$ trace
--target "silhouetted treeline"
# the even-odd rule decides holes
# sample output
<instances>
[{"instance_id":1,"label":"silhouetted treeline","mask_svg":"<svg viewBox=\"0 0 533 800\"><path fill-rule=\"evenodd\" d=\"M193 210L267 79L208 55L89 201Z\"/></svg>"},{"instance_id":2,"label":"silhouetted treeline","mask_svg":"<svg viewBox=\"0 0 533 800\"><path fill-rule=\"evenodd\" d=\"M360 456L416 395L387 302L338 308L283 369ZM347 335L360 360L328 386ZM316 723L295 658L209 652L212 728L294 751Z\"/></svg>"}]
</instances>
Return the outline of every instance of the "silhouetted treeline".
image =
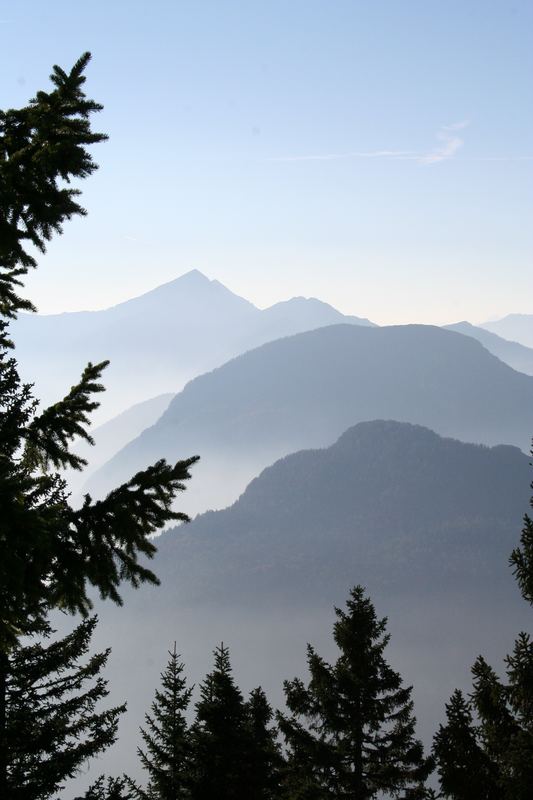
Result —
<instances>
[{"instance_id":1,"label":"silhouetted treeline","mask_svg":"<svg viewBox=\"0 0 533 800\"><path fill-rule=\"evenodd\" d=\"M274 713L260 686L245 699L233 678L228 648L221 644L214 652L214 667L201 684L191 723L186 722L192 691L184 676L184 667L173 648L142 732L143 746L137 752L147 776L146 786L128 779L123 796L147 800L265 800L338 797L371 798L383 795L427 798L425 782L433 767L432 757L424 756L422 744L416 739L411 690L385 660L384 651L389 639L385 619L377 619L373 605L360 586L353 588L345 610L337 609L333 635L340 652L335 664L327 664L310 645L307 654L309 680L296 679L284 683L288 711Z\"/></svg>"}]
</instances>

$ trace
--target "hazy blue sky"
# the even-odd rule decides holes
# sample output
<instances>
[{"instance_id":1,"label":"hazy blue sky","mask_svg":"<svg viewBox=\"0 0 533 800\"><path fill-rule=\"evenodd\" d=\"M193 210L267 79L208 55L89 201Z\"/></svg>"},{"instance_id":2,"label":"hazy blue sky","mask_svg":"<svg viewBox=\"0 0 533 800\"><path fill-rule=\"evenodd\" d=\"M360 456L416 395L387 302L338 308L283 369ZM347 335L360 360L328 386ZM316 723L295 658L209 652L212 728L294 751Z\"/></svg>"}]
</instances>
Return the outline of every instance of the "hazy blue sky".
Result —
<instances>
[{"instance_id":1,"label":"hazy blue sky","mask_svg":"<svg viewBox=\"0 0 533 800\"><path fill-rule=\"evenodd\" d=\"M480 320L514 311L533 312L533 121L531 92L533 11L532 0L177 0L170 2L29 0L0 2L0 107L22 105L39 88L45 88L52 63L68 68L86 48L94 53L87 80L89 93L106 106L97 123L112 138L96 150L101 170L83 186L89 217L66 226L65 236L55 241L30 283L30 293L42 311L100 308L144 291L195 267L261 306L298 294L318 296L344 310L382 322Z\"/></svg>"}]
</instances>

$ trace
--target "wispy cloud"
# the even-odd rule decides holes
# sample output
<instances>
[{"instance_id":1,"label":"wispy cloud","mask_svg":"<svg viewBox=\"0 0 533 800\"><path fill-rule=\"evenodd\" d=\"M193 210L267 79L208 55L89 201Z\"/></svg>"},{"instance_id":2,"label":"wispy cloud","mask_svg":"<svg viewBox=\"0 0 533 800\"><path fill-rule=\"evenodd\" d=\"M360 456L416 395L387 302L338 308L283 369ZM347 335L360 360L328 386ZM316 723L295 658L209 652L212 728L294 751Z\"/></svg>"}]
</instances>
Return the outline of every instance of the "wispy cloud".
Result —
<instances>
[{"instance_id":1,"label":"wispy cloud","mask_svg":"<svg viewBox=\"0 0 533 800\"><path fill-rule=\"evenodd\" d=\"M463 145L464 141L458 133L470 125L468 119L440 127L437 133L438 146L426 152L411 150L392 149L369 151L354 151L346 152L278 157L270 160L291 162L304 161L329 161L347 159L377 159L400 160L410 160L424 165L428 165L452 159Z\"/></svg>"},{"instance_id":2,"label":"wispy cloud","mask_svg":"<svg viewBox=\"0 0 533 800\"><path fill-rule=\"evenodd\" d=\"M374 151L357 151L338 153L317 154L311 155L294 156L276 157L269 160L285 162L301 161L325 161L347 159L397 158L398 159L413 158L417 155L412 151L390 150L378 150Z\"/></svg>"},{"instance_id":3,"label":"wispy cloud","mask_svg":"<svg viewBox=\"0 0 533 800\"><path fill-rule=\"evenodd\" d=\"M420 155L417 160L422 164L432 164L453 158L463 145L465 141L456 133L469 126L469 121L464 121L453 123L450 125L442 126L437 134L437 138L440 143L434 150L426 154Z\"/></svg>"}]
</instances>

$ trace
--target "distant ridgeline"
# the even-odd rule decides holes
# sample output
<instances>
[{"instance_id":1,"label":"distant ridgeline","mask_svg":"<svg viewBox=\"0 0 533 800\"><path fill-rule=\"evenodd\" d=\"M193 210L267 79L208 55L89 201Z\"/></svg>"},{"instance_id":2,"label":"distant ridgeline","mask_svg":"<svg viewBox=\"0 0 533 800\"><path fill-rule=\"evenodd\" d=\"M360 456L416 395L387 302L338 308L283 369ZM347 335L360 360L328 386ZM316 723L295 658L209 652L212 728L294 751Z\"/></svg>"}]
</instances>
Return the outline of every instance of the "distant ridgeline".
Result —
<instances>
[{"instance_id":1,"label":"distant ridgeline","mask_svg":"<svg viewBox=\"0 0 533 800\"><path fill-rule=\"evenodd\" d=\"M326 325L342 322L371 326L368 320L344 315L325 303L315 299L295 298L263 310L233 293L216 280L211 280L194 270L141 296L102 311L39 315L22 314L11 327L17 346L17 357L24 375L36 383L37 394L46 402L54 402L78 377L81 364L108 359L112 362L105 375L106 394L103 400L103 412L108 418L139 402L163 393L179 391L188 380L225 362L230 358L270 340ZM143 378L139 380L138 366L143 363Z\"/></svg>"},{"instance_id":2,"label":"distant ridgeline","mask_svg":"<svg viewBox=\"0 0 533 800\"><path fill-rule=\"evenodd\" d=\"M389 419L421 424L443 435L488 445L507 443L528 451L533 427L533 378L509 368L471 337L430 326L365 327L352 325L335 325L274 341L236 358L221 367L190 382L156 423L123 449L89 480L88 490L97 494L104 493L137 469L163 455L171 459L196 451L202 456L184 501L189 514L230 504L240 495L249 481L274 460L302 448L328 446L349 427L364 420Z\"/></svg>"}]
</instances>

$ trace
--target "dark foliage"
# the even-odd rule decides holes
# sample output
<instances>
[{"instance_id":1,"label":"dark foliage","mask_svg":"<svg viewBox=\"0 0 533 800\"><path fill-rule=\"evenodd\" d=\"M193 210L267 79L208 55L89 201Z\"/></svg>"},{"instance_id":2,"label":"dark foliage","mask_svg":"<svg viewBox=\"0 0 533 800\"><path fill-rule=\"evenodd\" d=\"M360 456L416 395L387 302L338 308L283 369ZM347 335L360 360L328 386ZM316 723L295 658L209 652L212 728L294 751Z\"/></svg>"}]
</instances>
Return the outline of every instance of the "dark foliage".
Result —
<instances>
[{"instance_id":1,"label":"dark foliage","mask_svg":"<svg viewBox=\"0 0 533 800\"><path fill-rule=\"evenodd\" d=\"M510 562L524 600L533 606L533 521L527 513L524 516L524 521L523 528L521 533L520 546L514 549L510 558ZM533 510L533 495L529 503ZM530 487L533 489L533 482ZM531 454L533 457L533 448Z\"/></svg>"},{"instance_id":2,"label":"dark foliage","mask_svg":"<svg viewBox=\"0 0 533 800\"><path fill-rule=\"evenodd\" d=\"M243 767L243 754L246 749L247 740L246 713L243 697L233 678L228 649L222 643L214 652L214 668L206 677L200 688L201 695L196 707L196 720L192 730L195 759L192 797L196 800L238 800L247 798L246 771Z\"/></svg>"},{"instance_id":3,"label":"dark foliage","mask_svg":"<svg viewBox=\"0 0 533 800\"><path fill-rule=\"evenodd\" d=\"M70 180L88 177L97 167L86 147L107 138L91 130L90 117L101 106L86 98L82 88L90 55L85 53L68 73L54 66L51 93L39 92L26 108L0 112L0 797L7 797L9 780L12 792L25 785L24 771L15 774L11 765L24 764L20 741L9 737L9 716L12 712L15 674L20 668L20 684L16 687L19 718L33 710L33 684L24 681L23 663L11 664L20 652L20 637L25 634L44 636L49 632L47 616L54 607L86 616L91 609L90 588L120 604L119 586L124 581L136 586L145 581L156 583L158 578L140 561L155 554L150 536L170 520L187 521L186 515L172 511L172 501L183 488L196 457L171 465L162 460L143 470L95 504L88 494L80 510L71 508L65 482L57 471L66 468L82 469L84 461L69 450L75 436L92 442L87 429L90 413L99 405L93 397L102 390L99 380L107 362L87 365L79 382L58 402L41 412L29 386L21 381L15 359L8 354L12 346L6 324L20 312L34 307L18 294L24 275L37 264L28 247L43 251L54 233L61 233L64 221L85 212L77 201L79 190L69 186ZM91 735L85 736L91 701L103 696L103 684L97 682L97 689L80 704L66 702L52 725L29 729L26 748L35 779L44 781L39 799L76 772L81 761L105 748L113 739L116 710L88 723ZM34 644L35 659L58 688L62 685L64 670L75 669L76 649L65 649L63 662L45 658L42 643ZM66 729L70 738L60 757L57 750ZM104 665L101 656L88 667L89 672ZM81 678L71 678L76 688Z\"/></svg>"},{"instance_id":4,"label":"dark foliage","mask_svg":"<svg viewBox=\"0 0 533 800\"><path fill-rule=\"evenodd\" d=\"M196 706L196 719L191 731L194 760L192 776L192 800L273 800L279 795L280 769L282 765L282 758L276 740L276 731L270 724L274 715L263 691L259 688L252 692L249 701L245 702L233 679L228 650L223 644L214 651L215 661L213 671L207 675L201 686L201 697Z\"/></svg>"},{"instance_id":5,"label":"dark foliage","mask_svg":"<svg viewBox=\"0 0 533 800\"><path fill-rule=\"evenodd\" d=\"M156 549L149 536L171 519L186 520L186 516L171 509L176 492L182 491L195 458L171 466L162 460L136 475L101 501L93 503L88 495L81 509L73 509L69 503L64 480L49 468L82 467L80 460L69 452L69 442L78 434L90 439L86 431L88 415L97 405L91 397L102 389L99 380L104 364L87 366L80 381L63 400L41 413L31 394L31 387L21 383L14 360L0 353L0 508L0 605L2 612L0 627L0 648L13 644L20 632L28 632L28 622L37 626L51 608L56 607L85 614L90 610L89 585L97 588L102 596L121 602L118 588L123 579L136 586L143 581L157 582L155 575L138 561L140 556L152 557Z\"/></svg>"},{"instance_id":6,"label":"dark foliage","mask_svg":"<svg viewBox=\"0 0 533 800\"><path fill-rule=\"evenodd\" d=\"M96 782L89 788L83 796L75 798L75 800L133 800L134 796L131 790L130 784L127 778L107 778L101 775Z\"/></svg>"},{"instance_id":7,"label":"dark foliage","mask_svg":"<svg viewBox=\"0 0 533 800\"><path fill-rule=\"evenodd\" d=\"M444 796L457 800L484 800L495 799L499 796L496 786L496 776L494 766L484 750L480 742L479 730L473 721L472 706L457 689L446 706L447 723L439 727L434 743L434 753L437 761L440 785Z\"/></svg>"},{"instance_id":8,"label":"dark foliage","mask_svg":"<svg viewBox=\"0 0 533 800\"><path fill-rule=\"evenodd\" d=\"M424 757L421 743L416 739L411 688L403 686L400 675L389 666L383 654L389 639L386 629L386 619L378 619L371 601L366 597L363 588L359 586L352 590L345 611L337 609L333 635L341 654L333 666L327 663L308 645L308 664L310 680L307 686L299 678L285 683L286 700L290 715L279 714L279 725L288 745L289 763L287 794L289 800L318 798L348 798L364 800L385 796L411 798L426 798L425 781L432 769L432 760Z\"/></svg>"},{"instance_id":9,"label":"dark foliage","mask_svg":"<svg viewBox=\"0 0 533 800\"><path fill-rule=\"evenodd\" d=\"M248 794L249 800L274 800L281 796L281 781L285 765L277 739L278 735L277 727L273 724L274 714L272 709L263 690L259 687L252 691L248 700L245 705L247 716L247 743L242 759L248 774Z\"/></svg>"},{"instance_id":10,"label":"dark foliage","mask_svg":"<svg viewBox=\"0 0 533 800\"><path fill-rule=\"evenodd\" d=\"M125 710L125 706L99 710L99 704L108 694L107 685L100 674L106 663L110 651L87 656L96 619L92 618L84 621L67 637L44 645L41 643L15 647L9 655L5 691L6 715L5 737L7 745L7 777L4 796L13 800L40 800L55 796L63 787L66 780L75 776L85 762L103 751L115 741L119 716Z\"/></svg>"},{"instance_id":11,"label":"dark foliage","mask_svg":"<svg viewBox=\"0 0 533 800\"><path fill-rule=\"evenodd\" d=\"M56 65L50 77L55 88L50 92L39 91L25 108L0 111L0 315L12 318L21 310L33 310L32 304L18 296L17 291L22 284L21 279L37 262L28 249L28 244L43 252L54 233L61 233L64 221L76 215L87 213L77 201L80 191L68 185L72 179L86 178L97 168L86 146L104 141L108 137L91 129L90 118L92 114L102 109L101 105L87 98L82 89L86 79L83 73L90 59L90 53L84 53L68 74Z\"/></svg>"},{"instance_id":12,"label":"dark foliage","mask_svg":"<svg viewBox=\"0 0 533 800\"><path fill-rule=\"evenodd\" d=\"M191 767L191 746L189 730L185 715L190 702L192 689L188 688L183 674L184 664L180 663L175 644L173 651L169 652L169 659L166 667L161 676L161 688L156 691L150 714L146 714L146 729L140 729L146 750L139 749L138 754L144 769L148 772L149 779L148 786L144 789L130 781L134 796L142 800L181 800L190 797Z\"/></svg>"}]
</instances>

